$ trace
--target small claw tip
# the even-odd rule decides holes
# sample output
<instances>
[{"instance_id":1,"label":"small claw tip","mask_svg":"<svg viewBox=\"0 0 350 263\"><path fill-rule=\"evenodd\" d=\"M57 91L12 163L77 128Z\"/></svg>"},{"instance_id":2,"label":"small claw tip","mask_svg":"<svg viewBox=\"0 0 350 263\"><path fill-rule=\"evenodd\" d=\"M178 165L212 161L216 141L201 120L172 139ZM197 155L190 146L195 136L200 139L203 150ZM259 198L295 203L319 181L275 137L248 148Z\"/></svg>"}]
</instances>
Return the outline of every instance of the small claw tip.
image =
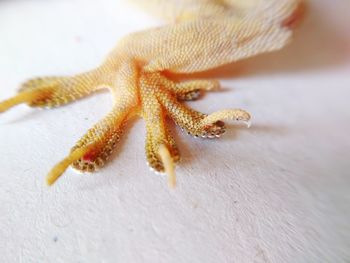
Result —
<instances>
[{"instance_id":1,"label":"small claw tip","mask_svg":"<svg viewBox=\"0 0 350 263\"><path fill-rule=\"evenodd\" d=\"M33 100L39 93L38 91L29 91L27 92L23 92L19 93L13 97L8 99L1 102L0 103L0 113L4 112L17 105L23 103L27 103Z\"/></svg>"},{"instance_id":2,"label":"small claw tip","mask_svg":"<svg viewBox=\"0 0 350 263\"><path fill-rule=\"evenodd\" d=\"M175 175L173 176L168 175L169 177L168 182L169 188L174 189L176 186L176 180Z\"/></svg>"},{"instance_id":3,"label":"small claw tip","mask_svg":"<svg viewBox=\"0 0 350 263\"><path fill-rule=\"evenodd\" d=\"M2 102L0 102L0 113L2 113L8 110L17 104L16 103L13 99L9 99L7 100L6 100Z\"/></svg>"},{"instance_id":4,"label":"small claw tip","mask_svg":"<svg viewBox=\"0 0 350 263\"><path fill-rule=\"evenodd\" d=\"M82 148L79 148L73 151L64 159L55 166L49 173L46 178L46 182L48 186L51 186L65 171L73 162L81 158L88 152L95 147L96 147L93 143Z\"/></svg>"},{"instance_id":5,"label":"small claw tip","mask_svg":"<svg viewBox=\"0 0 350 263\"><path fill-rule=\"evenodd\" d=\"M66 159L56 165L49 173L46 178L46 182L48 186L49 186L53 185L56 181L64 172L68 167L70 165L70 161L69 163Z\"/></svg>"},{"instance_id":6,"label":"small claw tip","mask_svg":"<svg viewBox=\"0 0 350 263\"><path fill-rule=\"evenodd\" d=\"M159 147L158 152L161 159L163 163L165 170L166 175L167 173L168 179L168 184L170 188L175 188L176 184L175 167L174 162L167 147L165 145L161 144Z\"/></svg>"}]
</instances>

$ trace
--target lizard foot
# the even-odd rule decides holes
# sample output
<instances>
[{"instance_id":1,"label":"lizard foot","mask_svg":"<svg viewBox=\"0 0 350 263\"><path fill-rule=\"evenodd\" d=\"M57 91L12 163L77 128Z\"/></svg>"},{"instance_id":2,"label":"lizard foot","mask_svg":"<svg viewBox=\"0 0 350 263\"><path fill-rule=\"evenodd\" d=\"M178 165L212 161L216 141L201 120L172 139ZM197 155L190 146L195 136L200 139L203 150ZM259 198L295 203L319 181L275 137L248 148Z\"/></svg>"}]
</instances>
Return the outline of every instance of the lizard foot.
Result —
<instances>
[{"instance_id":1,"label":"lizard foot","mask_svg":"<svg viewBox=\"0 0 350 263\"><path fill-rule=\"evenodd\" d=\"M289 42L293 33L292 29L301 16L301 12L298 7L302 1L297 0L271 1L232 1L142 1L146 2L154 2L154 8L158 9L174 23L148 30L132 33L122 38L103 64L95 70L72 77L53 77L36 79L26 82L16 96L0 103L0 113L5 111L18 104L25 103L34 107L56 107L81 98L101 88L108 88L112 93L114 104L109 114L94 126L80 139L67 156L52 169L47 178L48 184L52 184L70 166L83 172L93 172L104 164L116 146L126 122L133 116L140 116L145 120L147 132L146 139L146 156L149 166L157 172L168 174L169 186L175 186L175 164L180 158L179 152L166 124L167 116L189 134L196 137L211 138L220 137L225 131L224 119L232 119L249 123L250 116L246 111L239 109L229 109L207 114L196 111L183 104L184 100L197 100L203 91L219 88L218 81L199 80L187 81L172 81L172 74L191 74L212 69L263 53L279 50ZM169 12L164 12L166 7Z\"/></svg>"},{"instance_id":2,"label":"lizard foot","mask_svg":"<svg viewBox=\"0 0 350 263\"><path fill-rule=\"evenodd\" d=\"M20 103L26 103L33 107L46 107L51 108L69 103L85 96L103 87L107 87L112 93L114 100L113 109L81 138L71 150L69 154L50 171L47 177L47 182L50 186L60 177L69 166L82 172L93 172L105 164L115 148L123 132L126 122L135 115L141 116L145 120L147 133L145 147L147 163L154 172L167 174L169 186L175 186L175 163L179 161L180 155L174 139L171 135L166 124L166 116L170 117L174 122L189 134L196 137L211 138L219 137L226 131L222 119L231 119L248 122L251 116L246 112L239 109L233 109L220 111L207 115L194 110L184 105L181 101L197 99L203 91L219 89L219 82L211 80L174 81L160 72L148 72L140 69L132 63L126 63L122 67L107 71L102 68L72 77L50 77L34 79L24 83L16 96L0 103L0 113Z\"/></svg>"}]
</instances>

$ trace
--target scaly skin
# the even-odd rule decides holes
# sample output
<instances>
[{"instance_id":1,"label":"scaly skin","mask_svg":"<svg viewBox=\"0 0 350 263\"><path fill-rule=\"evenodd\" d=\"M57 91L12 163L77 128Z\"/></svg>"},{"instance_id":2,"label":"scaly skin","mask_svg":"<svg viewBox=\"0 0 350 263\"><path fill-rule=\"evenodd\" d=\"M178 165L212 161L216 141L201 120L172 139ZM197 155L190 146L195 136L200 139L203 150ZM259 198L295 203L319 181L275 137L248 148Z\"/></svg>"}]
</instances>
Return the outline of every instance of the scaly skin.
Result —
<instances>
[{"instance_id":1,"label":"scaly skin","mask_svg":"<svg viewBox=\"0 0 350 263\"><path fill-rule=\"evenodd\" d=\"M165 121L167 115L178 125L192 135L207 138L219 137L224 131L224 123L220 120L227 119L249 122L250 116L246 111L239 109L232 109L216 112L209 115L198 112L182 104L181 101L197 99L202 91L219 89L219 83L214 80L195 80L178 82L173 80L177 74L200 72L262 53L277 50L285 46L291 38L293 26L300 16L300 1L295 0L158 0L142 1L138 3L146 8L164 16L171 23L162 27L131 34L122 39L103 64L89 72L70 77L47 77L30 80L24 83L16 96L0 103L0 113L20 103L25 103L33 107L57 107L81 98L100 89L109 89L114 99L113 109L83 136L72 149L69 155L52 169L47 178L47 183L51 186L70 165L83 172L92 172L103 165L111 154L122 134L126 122L137 115L145 119L147 132L146 141L146 156L149 166L157 172L168 174L170 187L175 185L175 164L180 158L179 151L173 138L170 134Z\"/></svg>"}]
</instances>

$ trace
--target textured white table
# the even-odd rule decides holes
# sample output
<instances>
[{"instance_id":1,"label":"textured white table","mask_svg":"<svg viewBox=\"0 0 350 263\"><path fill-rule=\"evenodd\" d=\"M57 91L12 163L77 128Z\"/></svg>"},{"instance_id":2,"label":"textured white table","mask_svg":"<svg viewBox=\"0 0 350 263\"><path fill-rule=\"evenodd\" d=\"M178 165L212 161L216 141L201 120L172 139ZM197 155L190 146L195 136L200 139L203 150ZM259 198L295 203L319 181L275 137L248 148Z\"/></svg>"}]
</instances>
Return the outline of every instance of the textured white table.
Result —
<instances>
[{"instance_id":1,"label":"textured white table","mask_svg":"<svg viewBox=\"0 0 350 263\"><path fill-rule=\"evenodd\" d=\"M144 155L144 123L140 121L133 122L114 159L105 169L94 175L79 175L70 170L51 188L45 186L44 177L49 169L66 154L78 138L110 109L111 102L108 94L101 94L53 111L34 110L21 105L0 117L0 262L202 262L350 262L350 198L349 194L350 178L350 67L349 58L350 48L349 18L350 2L346 0L331 1L317 0L311 2L309 15L292 44L281 52L265 55L216 71L226 87L224 91L208 95L202 100L190 104L195 108L207 112L230 107L243 107L254 115L253 126L248 130L239 125L232 124L226 135L220 140L210 141L191 138L177 130L177 138L183 157L181 165L177 167L178 187L174 190L168 190L165 178L152 174L146 165ZM32 76L73 74L92 68L100 62L122 35L159 23L140 11L117 1L55 0L0 1L0 100L11 96L20 82Z\"/></svg>"}]
</instances>

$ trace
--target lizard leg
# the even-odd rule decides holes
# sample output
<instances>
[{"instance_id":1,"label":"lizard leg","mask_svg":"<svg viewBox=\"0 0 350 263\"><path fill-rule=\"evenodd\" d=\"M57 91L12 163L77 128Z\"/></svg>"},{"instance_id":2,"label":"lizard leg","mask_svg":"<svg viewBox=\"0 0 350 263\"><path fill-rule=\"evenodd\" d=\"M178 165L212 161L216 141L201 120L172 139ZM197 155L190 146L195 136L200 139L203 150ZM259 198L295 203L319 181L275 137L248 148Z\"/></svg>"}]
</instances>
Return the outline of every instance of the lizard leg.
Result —
<instances>
[{"instance_id":1,"label":"lizard leg","mask_svg":"<svg viewBox=\"0 0 350 263\"><path fill-rule=\"evenodd\" d=\"M60 106L84 97L97 90L106 87L100 77L100 69L96 69L96 70L70 77L45 77L32 79L22 84L17 95L0 103L0 113L5 111L16 105L23 103L27 103L29 106L34 107L51 108Z\"/></svg>"},{"instance_id":2,"label":"lizard leg","mask_svg":"<svg viewBox=\"0 0 350 263\"><path fill-rule=\"evenodd\" d=\"M168 183L170 187L174 187L176 183L175 172L175 163L180 160L180 155L174 139L170 134L165 122L166 116L165 112L158 100L155 94L154 83L148 79L147 75L143 75L140 80L140 87L142 102L142 115L146 122L146 126L147 132L145 149L146 153L147 162L151 169L159 173L166 173L168 176Z\"/></svg>"}]
</instances>

